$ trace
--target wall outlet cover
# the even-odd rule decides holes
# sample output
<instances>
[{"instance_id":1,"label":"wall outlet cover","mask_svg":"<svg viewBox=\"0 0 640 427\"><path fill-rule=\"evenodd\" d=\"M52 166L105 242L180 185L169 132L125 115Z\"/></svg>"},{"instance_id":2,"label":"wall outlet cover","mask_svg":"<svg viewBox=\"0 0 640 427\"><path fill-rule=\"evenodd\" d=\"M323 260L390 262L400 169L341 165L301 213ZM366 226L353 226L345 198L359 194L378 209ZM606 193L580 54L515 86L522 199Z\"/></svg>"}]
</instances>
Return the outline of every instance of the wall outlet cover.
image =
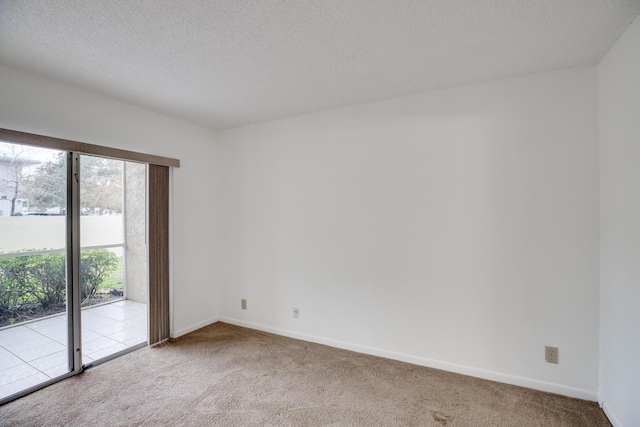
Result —
<instances>
[{"instance_id":1,"label":"wall outlet cover","mask_svg":"<svg viewBox=\"0 0 640 427\"><path fill-rule=\"evenodd\" d=\"M545 360L547 363L558 364L558 348L556 347L545 346Z\"/></svg>"}]
</instances>

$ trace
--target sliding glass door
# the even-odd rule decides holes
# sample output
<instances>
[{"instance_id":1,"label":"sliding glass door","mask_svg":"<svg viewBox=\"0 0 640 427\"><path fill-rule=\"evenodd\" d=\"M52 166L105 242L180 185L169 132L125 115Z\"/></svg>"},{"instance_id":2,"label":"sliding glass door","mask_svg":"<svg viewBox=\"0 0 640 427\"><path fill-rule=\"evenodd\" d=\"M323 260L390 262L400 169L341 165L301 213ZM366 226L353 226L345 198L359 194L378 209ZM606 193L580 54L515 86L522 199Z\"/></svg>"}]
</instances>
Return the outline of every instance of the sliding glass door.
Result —
<instances>
[{"instance_id":1,"label":"sliding glass door","mask_svg":"<svg viewBox=\"0 0 640 427\"><path fill-rule=\"evenodd\" d=\"M0 142L0 403L32 389L79 372L95 364L148 343L147 315L148 291L146 233L146 165Z\"/></svg>"},{"instance_id":2,"label":"sliding glass door","mask_svg":"<svg viewBox=\"0 0 640 427\"><path fill-rule=\"evenodd\" d=\"M86 155L80 155L80 199L81 263L80 280L81 284L82 362L87 366L106 357L110 357L130 348L147 342L147 298L146 207L146 165Z\"/></svg>"},{"instance_id":3,"label":"sliding glass door","mask_svg":"<svg viewBox=\"0 0 640 427\"><path fill-rule=\"evenodd\" d=\"M0 399L71 372L74 367L70 363L68 300L66 268L66 224L65 220L67 183L66 178L66 152L33 148L0 142Z\"/></svg>"}]
</instances>

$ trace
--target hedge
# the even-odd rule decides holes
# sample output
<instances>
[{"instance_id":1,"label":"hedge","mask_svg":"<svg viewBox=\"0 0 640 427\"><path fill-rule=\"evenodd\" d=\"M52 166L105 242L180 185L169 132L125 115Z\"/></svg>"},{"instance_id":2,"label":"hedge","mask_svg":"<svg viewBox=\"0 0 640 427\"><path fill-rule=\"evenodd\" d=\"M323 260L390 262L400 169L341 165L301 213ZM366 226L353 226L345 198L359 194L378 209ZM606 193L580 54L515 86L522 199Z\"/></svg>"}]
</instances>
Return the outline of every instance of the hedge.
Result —
<instances>
[{"instance_id":1,"label":"hedge","mask_svg":"<svg viewBox=\"0 0 640 427\"><path fill-rule=\"evenodd\" d=\"M66 298L66 274L65 253L53 253L42 255L27 255L8 258L0 258L0 317L6 317L11 314L26 309L35 310L64 305ZM104 249L95 249L81 252L81 297L84 305L95 295L97 290L102 284L115 270L118 264L118 258L114 253ZM34 250L24 250L29 253Z\"/></svg>"}]
</instances>

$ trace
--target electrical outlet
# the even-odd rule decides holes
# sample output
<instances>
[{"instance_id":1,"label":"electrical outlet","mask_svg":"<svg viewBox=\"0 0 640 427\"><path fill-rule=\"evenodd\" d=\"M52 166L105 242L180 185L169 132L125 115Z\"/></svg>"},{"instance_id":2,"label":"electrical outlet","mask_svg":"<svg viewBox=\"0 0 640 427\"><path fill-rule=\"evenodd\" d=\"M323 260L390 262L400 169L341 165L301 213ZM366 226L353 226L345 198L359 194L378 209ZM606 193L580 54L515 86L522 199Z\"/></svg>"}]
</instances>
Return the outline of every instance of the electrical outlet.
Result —
<instances>
[{"instance_id":1,"label":"electrical outlet","mask_svg":"<svg viewBox=\"0 0 640 427\"><path fill-rule=\"evenodd\" d=\"M558 364L558 348L556 347L545 346L545 361L548 363Z\"/></svg>"},{"instance_id":2,"label":"electrical outlet","mask_svg":"<svg viewBox=\"0 0 640 427\"><path fill-rule=\"evenodd\" d=\"M295 307L293 309L293 318L299 318L300 312L299 308Z\"/></svg>"},{"instance_id":3,"label":"electrical outlet","mask_svg":"<svg viewBox=\"0 0 640 427\"><path fill-rule=\"evenodd\" d=\"M247 300L245 299L241 299L241 308L242 310L246 310L247 308Z\"/></svg>"}]
</instances>

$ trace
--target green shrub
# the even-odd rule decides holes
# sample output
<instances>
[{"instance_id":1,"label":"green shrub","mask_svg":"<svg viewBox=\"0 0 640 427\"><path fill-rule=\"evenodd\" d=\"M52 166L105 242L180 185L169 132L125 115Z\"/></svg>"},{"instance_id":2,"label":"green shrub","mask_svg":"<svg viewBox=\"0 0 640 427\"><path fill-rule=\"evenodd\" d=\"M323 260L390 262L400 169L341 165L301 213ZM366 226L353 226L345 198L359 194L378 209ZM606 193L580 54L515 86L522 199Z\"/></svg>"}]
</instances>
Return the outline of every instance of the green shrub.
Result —
<instances>
[{"instance_id":1,"label":"green shrub","mask_svg":"<svg viewBox=\"0 0 640 427\"><path fill-rule=\"evenodd\" d=\"M30 282L28 272L31 261L29 257L18 257L14 258L0 258L0 309L4 311L15 310L21 309L24 305L29 303L32 300L30 292Z\"/></svg>"},{"instance_id":2,"label":"green shrub","mask_svg":"<svg viewBox=\"0 0 640 427\"><path fill-rule=\"evenodd\" d=\"M4 317L14 312L28 308L40 308L45 309L52 306L59 306L64 304L66 299L66 268L65 255L61 253L53 253L44 255L29 255L6 258L0 258L0 313ZM105 279L111 275L118 265L118 259L115 254L105 249L82 251L81 258L81 298L83 304L87 303L94 295Z\"/></svg>"},{"instance_id":3,"label":"green shrub","mask_svg":"<svg viewBox=\"0 0 640 427\"><path fill-rule=\"evenodd\" d=\"M0 258L0 311L5 312L12 312L15 310L20 309L23 303L27 298L26 284L22 282L23 275L19 273L23 270L23 262L15 262L13 258Z\"/></svg>"},{"instance_id":4,"label":"green shrub","mask_svg":"<svg viewBox=\"0 0 640 427\"><path fill-rule=\"evenodd\" d=\"M43 308L47 308L51 306L60 305L65 302L66 288L66 271L65 258L64 254L48 254L46 255L39 255L27 256L30 262L24 271L29 283L29 291L33 299Z\"/></svg>"},{"instance_id":5,"label":"green shrub","mask_svg":"<svg viewBox=\"0 0 640 427\"><path fill-rule=\"evenodd\" d=\"M81 297L83 304L95 295L97 289L109 276L116 268L118 263L118 258L114 253L104 249L97 249L89 251L83 251L81 257Z\"/></svg>"}]
</instances>

